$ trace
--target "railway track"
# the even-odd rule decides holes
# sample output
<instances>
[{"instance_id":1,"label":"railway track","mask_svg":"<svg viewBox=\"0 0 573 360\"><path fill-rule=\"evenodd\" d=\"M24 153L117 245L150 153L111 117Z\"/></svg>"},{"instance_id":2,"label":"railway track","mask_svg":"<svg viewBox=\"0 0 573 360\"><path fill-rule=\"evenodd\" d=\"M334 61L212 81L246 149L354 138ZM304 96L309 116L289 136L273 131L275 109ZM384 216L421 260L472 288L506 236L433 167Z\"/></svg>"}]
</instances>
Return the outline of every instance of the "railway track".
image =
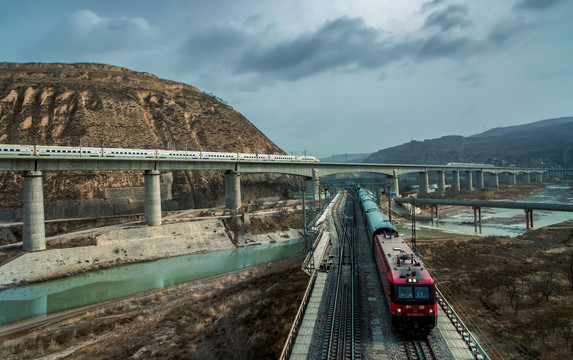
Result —
<instances>
[{"instance_id":1,"label":"railway track","mask_svg":"<svg viewBox=\"0 0 573 360\"><path fill-rule=\"evenodd\" d=\"M437 358L430 344L427 339L404 339L404 346L406 354L408 360L433 360L437 359Z\"/></svg>"},{"instance_id":2,"label":"railway track","mask_svg":"<svg viewBox=\"0 0 573 360\"><path fill-rule=\"evenodd\" d=\"M337 231L340 244L336 272L332 274L336 276L334 295L329 308L326 325L329 329L325 335L322 358L327 360L338 359L362 359L362 351L360 343L359 314L357 295L357 275L355 270L354 239L354 206L347 206L352 205L351 198L347 198L347 204L346 209L351 209L352 216L340 215L337 222Z\"/></svg>"}]
</instances>

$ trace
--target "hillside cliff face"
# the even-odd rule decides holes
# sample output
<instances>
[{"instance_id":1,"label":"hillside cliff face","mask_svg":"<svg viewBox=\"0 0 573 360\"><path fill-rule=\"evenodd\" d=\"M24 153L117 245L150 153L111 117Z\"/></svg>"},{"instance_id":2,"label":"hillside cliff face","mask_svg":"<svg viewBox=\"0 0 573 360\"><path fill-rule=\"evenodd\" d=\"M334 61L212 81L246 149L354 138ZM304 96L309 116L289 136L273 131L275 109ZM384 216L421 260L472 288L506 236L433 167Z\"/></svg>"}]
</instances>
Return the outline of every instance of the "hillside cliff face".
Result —
<instances>
[{"instance_id":1,"label":"hillside cliff face","mask_svg":"<svg viewBox=\"0 0 573 360\"><path fill-rule=\"evenodd\" d=\"M94 64L28 64L0 63L0 143L12 144L63 145L79 145L81 139L82 146L163 149L171 148L208 151L253 152L283 154L281 150L242 115L214 98L189 85L160 79L150 74L136 72L114 66ZM105 198L106 188L143 186L143 176L138 172L69 172L69 173L45 173L45 199L48 206L62 200ZM224 190L221 172L175 172L168 178L173 179L171 196L183 206L202 207L215 204ZM21 174L0 173L0 208L16 208L21 206ZM245 178L245 184L257 182Z\"/></svg>"},{"instance_id":2,"label":"hillside cliff face","mask_svg":"<svg viewBox=\"0 0 573 360\"><path fill-rule=\"evenodd\" d=\"M496 129L473 137L450 136L422 141L414 141L394 147L381 150L368 157L365 162L377 163L412 164L429 164L444 165L450 162L487 163L499 166L546 167L561 166L565 168L573 168L573 118L560 118L553 121L548 120L541 122L517 127Z\"/></svg>"}]
</instances>

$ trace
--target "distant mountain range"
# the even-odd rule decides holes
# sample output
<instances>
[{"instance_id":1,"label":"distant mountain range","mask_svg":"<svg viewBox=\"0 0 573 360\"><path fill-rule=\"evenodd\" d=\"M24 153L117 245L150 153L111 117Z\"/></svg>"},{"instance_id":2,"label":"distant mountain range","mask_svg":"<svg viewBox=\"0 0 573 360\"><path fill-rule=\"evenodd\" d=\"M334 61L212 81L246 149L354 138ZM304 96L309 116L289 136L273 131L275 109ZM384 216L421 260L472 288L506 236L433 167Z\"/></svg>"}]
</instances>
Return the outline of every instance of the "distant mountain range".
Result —
<instances>
[{"instance_id":1,"label":"distant mountain range","mask_svg":"<svg viewBox=\"0 0 573 360\"><path fill-rule=\"evenodd\" d=\"M404 164L446 164L450 162L485 163L501 166L545 167L560 166L573 169L573 117L563 117L534 122L529 124L491 129L479 134L468 137L458 136L445 136L441 138L421 141L412 141L408 143L378 151L369 156L364 162L375 163Z\"/></svg>"}]
</instances>

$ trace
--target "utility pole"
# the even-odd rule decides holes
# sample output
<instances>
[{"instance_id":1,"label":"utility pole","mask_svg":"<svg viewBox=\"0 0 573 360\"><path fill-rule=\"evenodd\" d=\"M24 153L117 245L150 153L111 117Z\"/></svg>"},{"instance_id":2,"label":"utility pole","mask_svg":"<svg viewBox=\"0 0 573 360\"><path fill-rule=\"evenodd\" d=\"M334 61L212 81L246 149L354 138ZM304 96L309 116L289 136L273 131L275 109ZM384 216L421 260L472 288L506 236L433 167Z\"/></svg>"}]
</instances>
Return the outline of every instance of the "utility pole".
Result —
<instances>
[{"instance_id":1,"label":"utility pole","mask_svg":"<svg viewBox=\"0 0 573 360\"><path fill-rule=\"evenodd\" d=\"M305 199L306 195L305 190L305 186L303 185L302 189L301 187L302 192L302 196L303 216L303 234L305 246L305 249L308 249L307 238L307 225L306 212Z\"/></svg>"}]
</instances>

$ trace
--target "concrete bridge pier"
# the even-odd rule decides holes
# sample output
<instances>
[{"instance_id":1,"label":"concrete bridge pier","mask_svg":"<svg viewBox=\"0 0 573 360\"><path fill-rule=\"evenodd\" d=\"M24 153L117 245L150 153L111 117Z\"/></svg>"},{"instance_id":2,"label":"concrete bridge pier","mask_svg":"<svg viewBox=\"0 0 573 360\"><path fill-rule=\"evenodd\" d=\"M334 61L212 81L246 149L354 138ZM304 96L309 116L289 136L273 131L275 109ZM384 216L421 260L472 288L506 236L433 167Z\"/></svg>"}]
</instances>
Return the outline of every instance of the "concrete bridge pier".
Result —
<instances>
[{"instance_id":1,"label":"concrete bridge pier","mask_svg":"<svg viewBox=\"0 0 573 360\"><path fill-rule=\"evenodd\" d=\"M454 170L452 173L452 189L455 191L460 191L460 175L458 170Z\"/></svg>"},{"instance_id":2,"label":"concrete bridge pier","mask_svg":"<svg viewBox=\"0 0 573 360\"><path fill-rule=\"evenodd\" d=\"M233 171L229 170L225 172L225 204L227 209L231 209L236 210L241 206L241 196L240 177L240 173Z\"/></svg>"},{"instance_id":3,"label":"concrete bridge pier","mask_svg":"<svg viewBox=\"0 0 573 360\"><path fill-rule=\"evenodd\" d=\"M510 172L508 181L509 185L516 185L517 183L517 177L516 173L511 173Z\"/></svg>"},{"instance_id":4,"label":"concrete bridge pier","mask_svg":"<svg viewBox=\"0 0 573 360\"><path fill-rule=\"evenodd\" d=\"M468 190L473 190L473 183L472 176L472 172L468 170L468 171L465 172L465 189Z\"/></svg>"},{"instance_id":5,"label":"concrete bridge pier","mask_svg":"<svg viewBox=\"0 0 573 360\"><path fill-rule=\"evenodd\" d=\"M419 193L422 194L428 194L429 192L429 178L428 173L429 172L425 171L423 172L419 172L418 175Z\"/></svg>"},{"instance_id":6,"label":"concrete bridge pier","mask_svg":"<svg viewBox=\"0 0 573 360\"><path fill-rule=\"evenodd\" d=\"M152 226L161 225L162 223L161 203L160 184L160 172L155 170L146 170L144 176L144 192L145 196L144 205L144 215L146 224Z\"/></svg>"},{"instance_id":7,"label":"concrete bridge pier","mask_svg":"<svg viewBox=\"0 0 573 360\"><path fill-rule=\"evenodd\" d=\"M445 172L443 171L439 171L437 172L438 178L438 193L442 194L445 193Z\"/></svg>"},{"instance_id":8,"label":"concrete bridge pier","mask_svg":"<svg viewBox=\"0 0 573 360\"><path fill-rule=\"evenodd\" d=\"M534 181L537 183L542 183L543 181L543 174L541 173L535 173L534 176Z\"/></svg>"},{"instance_id":9,"label":"concrete bridge pier","mask_svg":"<svg viewBox=\"0 0 573 360\"><path fill-rule=\"evenodd\" d=\"M43 184L42 171L28 171L24 173L24 186L23 223L23 248L27 251L38 251L46 249L44 213Z\"/></svg>"},{"instance_id":10,"label":"concrete bridge pier","mask_svg":"<svg viewBox=\"0 0 573 360\"><path fill-rule=\"evenodd\" d=\"M526 229L533 229L533 210L525 209L524 212L525 212L526 220Z\"/></svg>"},{"instance_id":11,"label":"concrete bridge pier","mask_svg":"<svg viewBox=\"0 0 573 360\"><path fill-rule=\"evenodd\" d=\"M483 189L484 187L484 175L483 171L477 171L476 174L477 177L476 182L477 182L476 187L479 189Z\"/></svg>"},{"instance_id":12,"label":"concrete bridge pier","mask_svg":"<svg viewBox=\"0 0 573 360\"><path fill-rule=\"evenodd\" d=\"M392 188L392 193L393 191L396 195L396 197L399 197L400 192L399 189L399 181L398 179L397 170L394 169L393 172L392 183L393 181Z\"/></svg>"},{"instance_id":13,"label":"concrete bridge pier","mask_svg":"<svg viewBox=\"0 0 573 360\"><path fill-rule=\"evenodd\" d=\"M493 173L495 174L490 174L489 185L490 187L495 188L499 188L499 173Z\"/></svg>"},{"instance_id":14,"label":"concrete bridge pier","mask_svg":"<svg viewBox=\"0 0 573 360\"><path fill-rule=\"evenodd\" d=\"M312 185L313 197L315 201L319 200L320 194L320 184L319 173L317 169L313 169L312 172Z\"/></svg>"}]
</instances>

